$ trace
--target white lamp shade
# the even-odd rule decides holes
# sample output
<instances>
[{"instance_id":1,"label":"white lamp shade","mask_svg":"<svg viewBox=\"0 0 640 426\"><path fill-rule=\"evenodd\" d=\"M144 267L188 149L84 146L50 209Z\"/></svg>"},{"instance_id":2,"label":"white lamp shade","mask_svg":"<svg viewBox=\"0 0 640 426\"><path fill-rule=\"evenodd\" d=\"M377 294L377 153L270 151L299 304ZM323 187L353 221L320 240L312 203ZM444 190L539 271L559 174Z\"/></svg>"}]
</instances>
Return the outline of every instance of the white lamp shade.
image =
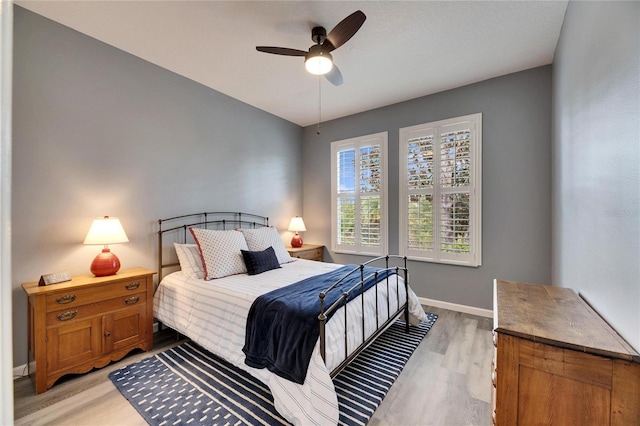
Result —
<instances>
[{"instance_id":1,"label":"white lamp shade","mask_svg":"<svg viewBox=\"0 0 640 426\"><path fill-rule=\"evenodd\" d=\"M129 240L118 218L106 216L105 217L94 219L84 241L84 244L91 245L104 245L128 242Z\"/></svg>"},{"instance_id":2,"label":"white lamp shade","mask_svg":"<svg viewBox=\"0 0 640 426\"><path fill-rule=\"evenodd\" d=\"M333 66L333 62L329 57L325 56L318 55L318 56L309 57L305 62L305 66L308 72L315 75L323 75L327 73L331 70Z\"/></svg>"},{"instance_id":3,"label":"white lamp shade","mask_svg":"<svg viewBox=\"0 0 640 426\"><path fill-rule=\"evenodd\" d=\"M296 216L291 219L288 230L290 231L301 232L306 231L306 228L302 218L298 216Z\"/></svg>"}]
</instances>

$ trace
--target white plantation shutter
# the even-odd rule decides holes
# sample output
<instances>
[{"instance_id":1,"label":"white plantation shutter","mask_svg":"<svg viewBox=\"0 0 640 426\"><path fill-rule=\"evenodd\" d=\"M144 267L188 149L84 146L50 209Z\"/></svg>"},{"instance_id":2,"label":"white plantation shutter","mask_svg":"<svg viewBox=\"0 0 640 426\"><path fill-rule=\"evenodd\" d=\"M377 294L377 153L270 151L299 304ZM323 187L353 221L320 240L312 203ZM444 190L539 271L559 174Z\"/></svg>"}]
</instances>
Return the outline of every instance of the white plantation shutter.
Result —
<instances>
[{"instance_id":1,"label":"white plantation shutter","mask_svg":"<svg viewBox=\"0 0 640 426\"><path fill-rule=\"evenodd\" d=\"M332 143L332 234L332 250L346 253L376 255L386 254L387 246L387 209L386 202L387 196L386 169L387 132Z\"/></svg>"},{"instance_id":2,"label":"white plantation shutter","mask_svg":"<svg viewBox=\"0 0 640 426\"><path fill-rule=\"evenodd\" d=\"M405 163L406 169L405 174L406 178L407 194L401 198L406 204L407 211L405 215L407 219L405 234L407 238L407 247L414 251L421 251L432 252L434 243L433 224L434 162L433 129L427 128L420 134L416 134L406 143L407 154L400 157Z\"/></svg>"},{"instance_id":3,"label":"white plantation shutter","mask_svg":"<svg viewBox=\"0 0 640 426\"><path fill-rule=\"evenodd\" d=\"M481 113L467 116L400 129L400 253L412 259L472 266L479 266L481 262Z\"/></svg>"},{"instance_id":4,"label":"white plantation shutter","mask_svg":"<svg viewBox=\"0 0 640 426\"><path fill-rule=\"evenodd\" d=\"M343 246L355 246L356 208L355 178L356 172L356 149L349 147L338 152L336 158L337 172L334 174L337 179L337 208L332 209L338 212L337 219L337 235L338 245Z\"/></svg>"}]
</instances>

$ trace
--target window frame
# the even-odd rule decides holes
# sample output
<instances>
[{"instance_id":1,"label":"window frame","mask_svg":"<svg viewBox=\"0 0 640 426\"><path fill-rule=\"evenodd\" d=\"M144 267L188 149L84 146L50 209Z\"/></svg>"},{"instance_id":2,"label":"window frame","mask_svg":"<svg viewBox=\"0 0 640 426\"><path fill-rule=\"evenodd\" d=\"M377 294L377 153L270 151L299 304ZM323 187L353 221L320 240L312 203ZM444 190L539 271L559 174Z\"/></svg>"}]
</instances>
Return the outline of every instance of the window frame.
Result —
<instances>
[{"instance_id":1,"label":"window frame","mask_svg":"<svg viewBox=\"0 0 640 426\"><path fill-rule=\"evenodd\" d=\"M331 205L331 250L336 253L372 256L379 256L387 254L388 244L388 131L332 142L331 147L331 192L332 196ZM365 246L361 245L360 212L360 197L362 193L358 190L354 191L356 213L355 230L355 245L338 244L338 214L337 210L339 197L338 190L337 156L340 151L354 149L356 153L354 177L355 181L355 187L359 189L359 176L360 148L376 144L380 144L380 169L381 177L380 206L380 243L378 247Z\"/></svg>"},{"instance_id":2,"label":"window frame","mask_svg":"<svg viewBox=\"0 0 640 426\"><path fill-rule=\"evenodd\" d=\"M476 267L481 266L482 262L482 160L482 113L478 113L402 128L399 132L399 253L411 260ZM441 237L440 232L441 222L438 217L441 211L441 195L446 194L466 193L469 192L469 239L470 253L465 255L450 253L440 248ZM463 190L446 189L440 184L441 134L468 128L470 132L470 184ZM432 221L433 249L410 249L408 225L409 207L408 198L410 194L432 195ZM433 153L433 189L409 189L408 166L408 149L409 141L419 137L425 137L433 135L434 144Z\"/></svg>"}]
</instances>

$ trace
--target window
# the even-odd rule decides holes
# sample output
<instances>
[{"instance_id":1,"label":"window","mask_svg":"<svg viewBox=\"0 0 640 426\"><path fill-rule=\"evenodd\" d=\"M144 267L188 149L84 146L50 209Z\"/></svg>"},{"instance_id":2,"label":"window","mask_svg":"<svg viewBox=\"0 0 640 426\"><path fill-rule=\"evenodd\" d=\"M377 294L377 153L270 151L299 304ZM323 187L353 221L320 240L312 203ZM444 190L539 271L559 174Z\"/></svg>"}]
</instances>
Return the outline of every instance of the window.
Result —
<instances>
[{"instance_id":1,"label":"window","mask_svg":"<svg viewBox=\"0 0 640 426\"><path fill-rule=\"evenodd\" d=\"M400 254L416 260L472 266L481 266L481 153L482 115L479 113L462 117L409 127L400 129Z\"/></svg>"},{"instance_id":2,"label":"window","mask_svg":"<svg viewBox=\"0 0 640 426\"><path fill-rule=\"evenodd\" d=\"M369 255L382 255L387 253L387 132L376 134L335 142L331 144L332 169L332 250L336 252Z\"/></svg>"}]
</instances>

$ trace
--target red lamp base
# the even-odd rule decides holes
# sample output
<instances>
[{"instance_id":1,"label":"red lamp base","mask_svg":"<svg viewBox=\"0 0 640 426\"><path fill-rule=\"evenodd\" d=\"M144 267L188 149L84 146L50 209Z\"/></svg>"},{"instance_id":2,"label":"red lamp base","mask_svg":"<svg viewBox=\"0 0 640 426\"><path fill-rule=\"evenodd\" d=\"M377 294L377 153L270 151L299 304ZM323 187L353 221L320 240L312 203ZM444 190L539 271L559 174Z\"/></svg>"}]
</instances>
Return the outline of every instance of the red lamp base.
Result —
<instances>
[{"instance_id":1,"label":"red lamp base","mask_svg":"<svg viewBox=\"0 0 640 426\"><path fill-rule=\"evenodd\" d=\"M115 254L111 253L108 248L104 248L101 253L96 256L91 265L90 269L93 274L97 277L108 276L116 274L120 268L120 262L118 258Z\"/></svg>"},{"instance_id":2,"label":"red lamp base","mask_svg":"<svg viewBox=\"0 0 640 426\"><path fill-rule=\"evenodd\" d=\"M292 236L291 245L292 247L297 248L302 247L303 243L303 241L297 231L293 237Z\"/></svg>"}]
</instances>

